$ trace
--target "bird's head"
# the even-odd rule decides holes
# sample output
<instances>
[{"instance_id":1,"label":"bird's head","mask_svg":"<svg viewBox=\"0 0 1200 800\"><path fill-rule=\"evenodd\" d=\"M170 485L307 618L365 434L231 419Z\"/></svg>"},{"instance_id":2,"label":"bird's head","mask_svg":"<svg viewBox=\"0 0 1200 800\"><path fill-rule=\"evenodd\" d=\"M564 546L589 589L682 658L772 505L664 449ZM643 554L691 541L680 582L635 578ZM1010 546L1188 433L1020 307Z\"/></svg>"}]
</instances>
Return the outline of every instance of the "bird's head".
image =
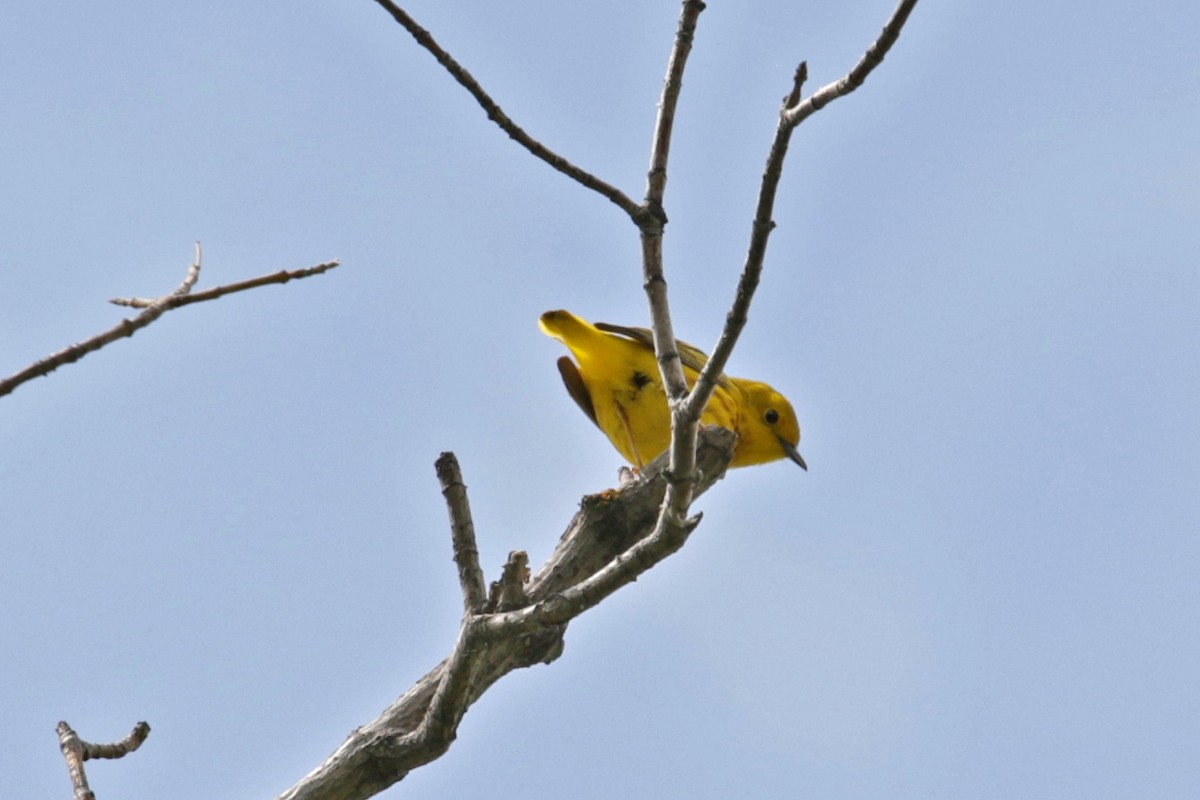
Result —
<instances>
[{"instance_id":1,"label":"bird's head","mask_svg":"<svg viewBox=\"0 0 1200 800\"><path fill-rule=\"evenodd\" d=\"M735 447L733 466L745 466L773 461L786 457L807 471L807 465L797 449L801 435L797 417L789 401L781 394L767 384L760 382L734 379L744 398L743 415L738 426L739 439Z\"/></svg>"}]
</instances>

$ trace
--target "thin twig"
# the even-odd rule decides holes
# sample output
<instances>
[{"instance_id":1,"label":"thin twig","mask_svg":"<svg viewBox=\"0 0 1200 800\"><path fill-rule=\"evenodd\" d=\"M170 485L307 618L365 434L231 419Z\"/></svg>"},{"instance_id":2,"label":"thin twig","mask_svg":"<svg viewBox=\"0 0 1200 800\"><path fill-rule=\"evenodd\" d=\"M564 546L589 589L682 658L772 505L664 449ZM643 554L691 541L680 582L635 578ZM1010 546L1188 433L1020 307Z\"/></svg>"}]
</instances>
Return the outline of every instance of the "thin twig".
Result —
<instances>
[{"instance_id":1,"label":"thin twig","mask_svg":"<svg viewBox=\"0 0 1200 800\"><path fill-rule=\"evenodd\" d=\"M668 487L653 536L680 540L688 534L686 515L694 490L696 448L700 412L689 413L683 404L688 391L672 323L662 256L662 237L666 216L663 206L671 138L675 113L682 87L684 72L694 39L698 20L706 5L701 0L684 0L667 71L655 126L647 184L646 207L657 213L640 223L643 258L644 286L650 308L656 355L670 406L672 430Z\"/></svg>"},{"instance_id":2,"label":"thin twig","mask_svg":"<svg viewBox=\"0 0 1200 800\"><path fill-rule=\"evenodd\" d=\"M529 557L525 551L517 550L510 552L502 571L501 578L491 584L486 610L490 612L505 611L522 606L526 603L525 585L530 579Z\"/></svg>"},{"instance_id":3,"label":"thin twig","mask_svg":"<svg viewBox=\"0 0 1200 800\"><path fill-rule=\"evenodd\" d=\"M807 64L802 62L794 77L792 90L785 99L780 118L764 171L746 259L733 302L720 337L687 402L695 413L702 412L715 388L716 377L722 373L748 317L748 311L761 276L769 237L774 228L773 211L776 195L792 133L800 123L833 100L854 90L881 61L898 37L917 0L901 0L879 37L844 78L822 88L806 100L800 100L803 84L807 78Z\"/></svg>"},{"instance_id":4,"label":"thin twig","mask_svg":"<svg viewBox=\"0 0 1200 800\"><path fill-rule=\"evenodd\" d=\"M706 7L702 0L684 0L661 94L653 135L645 201L645 206L655 212L651 218L643 219L640 225L642 241L644 285L650 308L656 353L668 398L679 399L687 393L687 387L676 344L670 312L662 255L662 236L667 217L663 211L671 140L676 109L682 89L684 73L691 50L699 17Z\"/></svg>"},{"instance_id":5,"label":"thin twig","mask_svg":"<svg viewBox=\"0 0 1200 800\"><path fill-rule=\"evenodd\" d=\"M87 354L103 347L119 338L132 336L134 332L152 323L168 309L168 303L176 298L186 296L199 277L200 269L201 249L197 242L195 260L190 264L184 279L176 289L148 304L143 312L132 320L125 319L111 329L92 338L64 349L35 363L5 380L0 382L0 396L4 396L23 383L36 377L46 375L61 366L78 360Z\"/></svg>"},{"instance_id":6,"label":"thin twig","mask_svg":"<svg viewBox=\"0 0 1200 800\"><path fill-rule=\"evenodd\" d=\"M784 100L784 107L787 108L798 104L801 98L804 84L807 81L808 75L807 61L802 61L797 68L793 80L793 87L790 93Z\"/></svg>"},{"instance_id":7,"label":"thin twig","mask_svg":"<svg viewBox=\"0 0 1200 800\"><path fill-rule=\"evenodd\" d=\"M226 295L270 284L280 284L322 273L339 265L337 261L327 262L310 268L292 271L284 271L191 294L191 289L198 278L200 270L200 250L197 244L197 258L189 267L185 279L174 291L156 299L133 298L112 300L113 304L145 309L133 319L125 319L112 328L82 342L70 346L34 363L0 382L0 397L8 394L22 384L35 378L47 375L63 365L75 362L87 355L121 338L132 336L136 331L149 325L165 312L188 304L213 300Z\"/></svg>"},{"instance_id":8,"label":"thin twig","mask_svg":"<svg viewBox=\"0 0 1200 800\"><path fill-rule=\"evenodd\" d=\"M881 63L898 38L910 14L917 4L917 0L901 0L875 42L871 45L857 64L840 80L822 87L805 101L790 108L785 114L789 122L793 127L834 100L850 93L863 84L869 74Z\"/></svg>"},{"instance_id":9,"label":"thin twig","mask_svg":"<svg viewBox=\"0 0 1200 800\"><path fill-rule=\"evenodd\" d=\"M706 6L702 0L684 0L674 44L671 51L655 124L651 152L645 205L661 215L668 174L667 168L676 109L682 86L683 75L692 46L699 16Z\"/></svg>"},{"instance_id":10,"label":"thin twig","mask_svg":"<svg viewBox=\"0 0 1200 800\"><path fill-rule=\"evenodd\" d=\"M211 301L227 295L273 284L284 284L292 280L297 280L320 274L339 266L341 262L334 260L310 267L294 270L285 270L230 284L226 284L203 291L167 299L166 306L168 310L199 302ZM113 298L108 301L115 305L136 308L145 308L157 301L152 299L140 298Z\"/></svg>"},{"instance_id":11,"label":"thin twig","mask_svg":"<svg viewBox=\"0 0 1200 800\"><path fill-rule=\"evenodd\" d=\"M75 800L94 800L94 795L88 785L83 762L92 759L114 759L121 758L139 748L150 732L150 726L144 721L137 724L126 738L116 743L102 744L92 743L82 740L66 721L60 721L56 727L60 742L60 748L63 754L73 786Z\"/></svg>"},{"instance_id":12,"label":"thin twig","mask_svg":"<svg viewBox=\"0 0 1200 800\"><path fill-rule=\"evenodd\" d=\"M437 43L428 30L424 29L406 12L390 0L376 0L400 25L448 71L453 78L471 94L487 114L488 118L494 122L515 141L551 167L610 200L636 221L645 212L640 206L619 189L576 165L536 140L510 118L464 67Z\"/></svg>"},{"instance_id":13,"label":"thin twig","mask_svg":"<svg viewBox=\"0 0 1200 800\"><path fill-rule=\"evenodd\" d=\"M473 523L466 490L457 460L453 452L443 452L434 464L450 516L454 560L457 566L465 613L470 614L478 613L486 603L485 579L480 564Z\"/></svg>"}]
</instances>

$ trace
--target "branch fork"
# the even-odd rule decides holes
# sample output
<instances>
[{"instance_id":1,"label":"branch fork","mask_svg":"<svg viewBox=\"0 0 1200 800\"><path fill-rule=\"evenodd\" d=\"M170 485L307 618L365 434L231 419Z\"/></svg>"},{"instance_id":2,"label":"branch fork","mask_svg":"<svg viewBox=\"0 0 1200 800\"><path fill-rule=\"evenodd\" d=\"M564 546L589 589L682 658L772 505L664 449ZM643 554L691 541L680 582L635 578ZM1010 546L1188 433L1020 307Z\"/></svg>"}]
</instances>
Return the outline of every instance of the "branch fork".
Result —
<instances>
[{"instance_id":1,"label":"branch fork","mask_svg":"<svg viewBox=\"0 0 1200 800\"><path fill-rule=\"evenodd\" d=\"M452 549L463 600L463 617L454 650L375 720L353 732L331 756L278 800L366 800L447 751L466 710L497 680L514 669L554 661L562 652L568 622L596 605L682 547L702 518L687 514L693 500L719 480L733 457L734 433L698 422L745 324L760 278L773 220L774 201L792 131L815 112L861 85L895 42L917 0L901 0L878 38L846 76L803 98L808 64L800 63L783 104L761 184L746 258L722 332L704 369L689 391L679 355L669 308L662 247L670 145L683 76L704 2L684 0L654 125L645 196L641 203L540 143L508 117L474 77L392 0L375 0L471 94L494 123L531 154L621 208L638 228L642 245L644 287L652 320L655 351L671 410L672 434L669 450L645 468L641 477L608 492L586 497L548 561L531 577L527 553L514 550L489 592L480 566L475 530L461 473L454 454L444 452L435 465L450 518ZM180 287L162 298L114 300L143 312L101 335L48 357L0 384L0 396L33 377L46 374L148 324L169 309L262 285L319 274L338 265L334 261L296 272L283 272L193 294L200 270L200 248ZM142 722L127 739L114 745L89 745L61 722L58 730L78 800L92 800L81 765L85 758L118 757L137 748L150 729Z\"/></svg>"},{"instance_id":2,"label":"branch fork","mask_svg":"<svg viewBox=\"0 0 1200 800\"><path fill-rule=\"evenodd\" d=\"M172 291L158 298L114 298L109 301L116 305L144 310L133 319L124 319L111 329L45 357L6 379L0 380L0 398L10 393L19 386L35 378L47 375L63 365L75 362L87 355L123 337L130 337L137 331L151 324L166 312L188 304L214 300L223 296L271 284L279 284L320 274L339 266L339 262L331 261L304 269L272 273L233 284L224 285L200 292L191 293L201 273L202 249L198 241L195 246L195 256L179 286Z\"/></svg>"},{"instance_id":3,"label":"branch fork","mask_svg":"<svg viewBox=\"0 0 1200 800\"><path fill-rule=\"evenodd\" d=\"M94 800L94 795L89 786L83 765L83 761L95 759L118 759L138 749L149 735L150 727L147 722L139 722L125 739L109 744L100 744L88 742L82 739L66 721L60 721L56 727L60 742L60 748L66 761L74 792L74 800Z\"/></svg>"},{"instance_id":4,"label":"branch fork","mask_svg":"<svg viewBox=\"0 0 1200 800\"><path fill-rule=\"evenodd\" d=\"M703 0L683 0L654 126L644 200L638 204L623 192L543 145L510 119L473 76L435 41L433 36L392 0L375 0L471 94L493 122L528 152L582 185L602 195L621 208L638 228L642 243L643 281L652 321L654 343L664 387L671 404L672 436L671 469L679 479L671 484L664 507L663 525L679 525L693 497L696 431L702 413L746 323L749 308L760 279L768 239L775 226L772 216L774 201L792 131L810 115L861 85L894 45L917 0L900 0L882 31L856 65L842 78L802 100L803 85L807 79L807 63L801 62L793 78L791 92L785 97L776 134L768 155L746 257L732 307L705 369L689 393L678 353L667 297L667 284L663 270L662 237L667 218L664 201L673 128L684 73L694 40L699 17L706 7Z\"/></svg>"},{"instance_id":5,"label":"branch fork","mask_svg":"<svg viewBox=\"0 0 1200 800\"><path fill-rule=\"evenodd\" d=\"M332 756L278 800L362 800L402 779L408 771L441 755L450 746L465 710L494 682L513 669L552 661L561 654L567 624L680 548L702 518L686 514L693 500L722 476L733 455L734 433L717 427L701 427L699 421L743 328L761 275L768 238L775 226L771 213L791 133L807 116L860 85L893 44L916 0L902 0L879 38L845 78L802 100L808 65L800 63L785 101L762 181L746 259L725 325L709 360L689 392L670 316L662 254L662 238L667 219L664 202L672 129L684 71L704 2L684 0L655 122L645 197L642 204L541 144L513 122L478 82L405 12L390 0L375 0L473 96L494 123L531 154L622 208L638 228L642 242L643 282L651 314L656 355L671 411L672 437L669 450L645 468L641 479L624 482L620 488L586 498L547 563L529 578L527 556L520 551L511 552L501 577L486 594L464 483L454 454L443 453L436 466L450 517L453 552L463 598L464 616L454 651L373 722L355 732Z\"/></svg>"},{"instance_id":6,"label":"branch fork","mask_svg":"<svg viewBox=\"0 0 1200 800\"><path fill-rule=\"evenodd\" d=\"M565 633L570 622L683 546L698 517L661 531L655 526L667 487L665 455L646 466L642 478L610 491L586 497L548 561L531 576L526 552L511 552L486 604L477 605L479 587L483 585L473 524L458 462L453 453L443 453L434 465L447 502L454 558L465 611L453 651L374 721L355 731L324 763L285 793L278 800L364 800L402 779L411 770L441 756L451 746L464 713L496 681L512 670L553 661L563 653ZM723 428L711 427L703 430L698 455L704 477L697 490L704 491L720 478L732 458L734 435Z\"/></svg>"}]
</instances>

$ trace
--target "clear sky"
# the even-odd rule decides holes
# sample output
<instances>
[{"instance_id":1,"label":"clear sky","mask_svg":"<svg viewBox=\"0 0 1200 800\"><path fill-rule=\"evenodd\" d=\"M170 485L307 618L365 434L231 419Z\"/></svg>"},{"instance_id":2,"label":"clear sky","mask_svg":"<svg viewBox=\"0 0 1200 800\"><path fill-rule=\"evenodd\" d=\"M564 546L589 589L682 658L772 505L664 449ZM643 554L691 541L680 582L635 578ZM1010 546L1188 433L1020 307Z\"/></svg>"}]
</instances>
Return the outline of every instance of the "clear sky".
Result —
<instances>
[{"instance_id":1,"label":"clear sky","mask_svg":"<svg viewBox=\"0 0 1200 800\"><path fill-rule=\"evenodd\" d=\"M697 503L705 522L682 552L570 627L560 661L509 675L469 712L449 754L388 792L394 798L1186 798L1200 785L1200 413L1200 7L1193 3L923 2L893 52L862 89L811 118L793 139L762 288L728 372L769 381L792 398L803 425L808 474L785 462L735 472ZM154 731L137 755L88 769L99 798L269 798L291 785L450 651L461 607L434 458L454 449L464 469L489 580L512 548L544 561L583 494L614 486L620 458L563 392L553 363L563 349L537 331L537 315L562 306L591 319L646 325L635 229L617 208L534 161L491 125L471 99L371 1L6 3L0 11L0 372L7 374L126 317L107 297L166 293L181 281L196 239L206 247L201 288L340 257L335 273L176 311L135 336L0 399L0 778L6 798L69 796L53 726L65 718L87 739L115 740L144 718ZM667 269L677 332L707 349L717 337L743 259L757 186L778 107L798 61L808 59L813 88L841 76L879 31L893 3L710 2L684 84L668 193ZM678 3L420 2L406 5L535 137L638 197Z\"/></svg>"}]
</instances>

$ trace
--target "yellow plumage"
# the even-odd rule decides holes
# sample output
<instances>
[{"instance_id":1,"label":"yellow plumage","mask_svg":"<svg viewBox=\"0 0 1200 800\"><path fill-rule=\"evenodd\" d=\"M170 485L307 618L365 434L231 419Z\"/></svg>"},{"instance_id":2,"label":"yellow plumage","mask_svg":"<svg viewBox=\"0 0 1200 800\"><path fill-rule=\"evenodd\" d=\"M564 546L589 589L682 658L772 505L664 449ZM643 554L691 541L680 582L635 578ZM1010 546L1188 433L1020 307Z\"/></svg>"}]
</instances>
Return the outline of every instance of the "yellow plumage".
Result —
<instances>
[{"instance_id":1,"label":"yellow plumage","mask_svg":"<svg viewBox=\"0 0 1200 800\"><path fill-rule=\"evenodd\" d=\"M578 363L563 355L557 365L570 395L628 461L639 469L666 449L670 442L670 414L649 330L598 323L594 325L564 310L543 313L538 324L544 333L565 343ZM738 437L731 466L740 467L788 458L807 470L807 466L797 450L801 431L789 400L765 383L721 375L712 397L700 420L705 424L719 425L735 432ZM705 353L683 342L678 343L687 383L690 389L707 360Z\"/></svg>"}]
</instances>

